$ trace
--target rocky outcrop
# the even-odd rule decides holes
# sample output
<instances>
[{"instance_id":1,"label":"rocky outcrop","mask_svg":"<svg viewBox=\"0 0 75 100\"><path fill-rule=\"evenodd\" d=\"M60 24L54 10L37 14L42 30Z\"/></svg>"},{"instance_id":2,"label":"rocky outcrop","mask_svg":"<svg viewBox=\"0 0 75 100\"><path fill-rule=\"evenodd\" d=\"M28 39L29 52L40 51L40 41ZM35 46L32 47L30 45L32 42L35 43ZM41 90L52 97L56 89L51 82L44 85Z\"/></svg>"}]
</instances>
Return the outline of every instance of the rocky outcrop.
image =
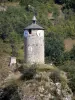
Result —
<instances>
[{"instance_id":1,"label":"rocky outcrop","mask_svg":"<svg viewBox=\"0 0 75 100\"><path fill-rule=\"evenodd\" d=\"M65 84L58 81L57 82L53 82L55 81L51 79L50 76L52 72L41 72L37 73L34 77L34 79L27 81L23 84L21 88L19 88L21 91L21 100L72 100L72 95L73 95L70 88L68 87L67 83Z\"/></svg>"},{"instance_id":2,"label":"rocky outcrop","mask_svg":"<svg viewBox=\"0 0 75 100\"><path fill-rule=\"evenodd\" d=\"M7 10L7 6L3 5L0 5L0 11L6 11Z\"/></svg>"},{"instance_id":3,"label":"rocky outcrop","mask_svg":"<svg viewBox=\"0 0 75 100\"><path fill-rule=\"evenodd\" d=\"M46 66L46 65L42 67L41 66L39 67L37 66L36 68L32 67L34 68L29 68L29 67L24 69L22 72L23 72L19 78L18 79L20 80L15 79L15 75L14 75L13 79L11 74L11 78L8 78L8 81L9 79L12 80L8 82L10 82L11 85L6 85L8 86L3 88L3 90L1 87L0 92L0 100L6 100L3 98L7 97L8 99L9 100L17 100L15 99L20 100L72 100L72 98L73 94L71 90L68 86L67 83L67 79L66 74L55 67L51 66ZM15 83L16 85L13 84ZM14 87L15 86L17 87Z\"/></svg>"}]
</instances>

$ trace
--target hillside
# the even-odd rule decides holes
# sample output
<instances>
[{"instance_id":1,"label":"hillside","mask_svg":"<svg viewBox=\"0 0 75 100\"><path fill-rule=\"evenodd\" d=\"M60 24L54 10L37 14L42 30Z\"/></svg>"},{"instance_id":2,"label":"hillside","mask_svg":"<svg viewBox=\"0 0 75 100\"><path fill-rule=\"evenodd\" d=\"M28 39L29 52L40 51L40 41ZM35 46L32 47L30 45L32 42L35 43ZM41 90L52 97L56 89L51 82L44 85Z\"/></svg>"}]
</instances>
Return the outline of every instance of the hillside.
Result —
<instances>
[{"instance_id":1,"label":"hillside","mask_svg":"<svg viewBox=\"0 0 75 100\"><path fill-rule=\"evenodd\" d=\"M26 64L24 63L24 37L23 37L23 32L25 27L31 23L31 21L34 14L34 13L37 19L37 22L40 25L45 28L45 62L46 64L49 64L51 63L56 66L56 67L52 67L54 69L54 72L51 72L51 70L47 70L47 72L46 72L46 69L44 69L44 72L41 71L41 72L38 71L35 76L35 78L32 79L32 80L25 81L23 82L23 80L19 80L19 82L21 82L22 85L24 86L22 88L20 86L17 86L18 88L21 89L22 92L25 92L28 90L28 92L29 94L26 94L27 99L26 100L31 100L31 99L29 99L28 95L32 96L30 98L32 98L32 100L35 100L34 98L34 94L36 94L37 95L36 98L38 97L39 98L39 100L42 100L41 98L44 98L43 100L45 100L47 99L46 96L48 97L49 95L51 97L54 96L54 99L57 100L59 99L60 100L60 98L64 98L63 95L66 96L65 94L67 94L67 92L70 92L71 95L70 96L72 96L72 94L71 91L65 90L66 93L62 93L62 95L58 96L59 94L56 92L56 83L58 84L59 83L59 85L62 85L62 82L57 81L56 83L53 81L53 79L50 78L49 80L47 80L47 83L45 79L41 79L40 83L39 80L36 79L36 75L41 78L43 78L43 76L44 74L47 75L51 73L53 73L53 75L56 75L56 77L55 76L53 76L54 79L57 80L57 78L60 78L58 76L59 69L63 70L64 71L65 71L69 81L65 83L67 84L67 89L69 89L69 87L72 89L72 92L75 92L75 3L74 0L72 2L69 0L70 2L65 2L66 0L61 0L61 1L64 1L64 2L60 2L60 0L26 0L25 2L24 0L17 0L17 1L10 0L6 0L6 2L3 2L3 1L0 3L0 83L4 82L4 81L8 76L12 76L15 77L14 75L16 75L16 78L19 73L18 71L14 73L12 73L10 66L9 66L10 58L11 56L16 56L17 59L17 64L23 65L22 64ZM52 88L50 87L49 82L51 83L51 80L52 80L52 83L55 89L55 90L52 90L53 94L51 94L51 90L49 90L48 88ZM38 91L40 91L39 88L41 88L44 87L43 93L38 94ZM46 95L45 92L48 92L49 93L50 92L50 94L48 94ZM6 86L6 88L8 88L5 82L4 85ZM48 87L44 87L45 85L49 85ZM24 100L24 95L22 96L23 98L22 100ZM44 66L47 67L47 65L43 65L43 68ZM62 71L60 71L60 75L59 76L61 75ZM47 91L45 91L45 88L47 88ZM64 72L63 72L63 75L62 76L64 77ZM12 82L9 82L8 84L12 83ZM66 100L66 99L61 99L61 100ZM59 69L56 69L56 67L59 68ZM66 89L66 85L65 85L65 89ZM49 76L46 77L49 78ZM20 84L17 84L17 85L20 85ZM22 88L24 88L24 89L22 90ZM36 91L33 93L33 91ZM71 99L68 99L68 100L71 100ZM41 85L42 87L39 86ZM45 83L43 84L43 82ZM42 86L42 84L44 85ZM31 86L33 86L33 88ZM26 88L24 88L25 86ZM62 92L63 90L61 90ZM40 95L39 97L38 95ZM55 98L55 96L57 97ZM38 100L37 98L36 100ZM70 5L71 2L71 5ZM39 67L40 65L38 66ZM48 81L48 84L47 84ZM62 89L62 86L61 86ZM14 100L14 99L11 99ZM52 99L49 99L52 100Z\"/></svg>"},{"instance_id":2,"label":"hillside","mask_svg":"<svg viewBox=\"0 0 75 100\"><path fill-rule=\"evenodd\" d=\"M52 66L48 65L23 65L23 69L22 67L18 70L21 71L21 75L18 74L20 74L19 72L16 76L16 73L11 73L9 77L4 81L4 84L0 85L0 100L5 100L7 97L7 100L47 100L45 99L50 100L72 100L72 96L73 96L72 92L69 87L68 88L67 81L68 81L66 75L63 71L61 71L57 68L51 65ZM18 75L20 77L15 77Z\"/></svg>"}]
</instances>

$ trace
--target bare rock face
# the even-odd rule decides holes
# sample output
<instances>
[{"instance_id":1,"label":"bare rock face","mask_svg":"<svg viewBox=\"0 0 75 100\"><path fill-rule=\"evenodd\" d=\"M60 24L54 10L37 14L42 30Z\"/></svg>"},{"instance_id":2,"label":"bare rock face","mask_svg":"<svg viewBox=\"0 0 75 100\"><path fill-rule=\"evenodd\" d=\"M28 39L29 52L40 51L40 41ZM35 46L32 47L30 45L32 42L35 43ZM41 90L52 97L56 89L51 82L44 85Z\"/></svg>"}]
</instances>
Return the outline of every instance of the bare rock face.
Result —
<instances>
[{"instance_id":1,"label":"bare rock face","mask_svg":"<svg viewBox=\"0 0 75 100\"><path fill-rule=\"evenodd\" d=\"M30 68L29 70L28 68L26 69L25 70L23 74L24 74L24 76L23 80L21 79L18 80L15 78L14 77L16 77L14 74L13 80L12 82L11 80L11 84L13 82L18 84L15 85L13 84L9 86L3 88L5 89L2 89L1 87L0 92L0 100L6 100L3 98L6 98L7 96L8 100L72 100L72 98L73 94L71 90L68 86L67 83L67 78L65 73L64 75L64 72L58 70L51 67L51 69L47 71L37 71L36 74L34 68L32 69ZM10 80L12 79L10 78L6 78ZM13 76L12 73L11 76ZM15 86L12 86L13 85Z\"/></svg>"},{"instance_id":2,"label":"bare rock face","mask_svg":"<svg viewBox=\"0 0 75 100\"><path fill-rule=\"evenodd\" d=\"M3 5L0 5L0 11L6 11L7 10L7 6Z\"/></svg>"},{"instance_id":3,"label":"bare rock face","mask_svg":"<svg viewBox=\"0 0 75 100\"><path fill-rule=\"evenodd\" d=\"M62 84L63 83L59 82L54 83L52 79L50 78L50 74L52 73L44 72L39 72L41 73L37 73L34 77L34 79L30 80L25 82L21 88L18 89L20 89L22 94L21 95L21 100L72 100L72 95L73 95L70 89L66 83L63 87Z\"/></svg>"}]
</instances>

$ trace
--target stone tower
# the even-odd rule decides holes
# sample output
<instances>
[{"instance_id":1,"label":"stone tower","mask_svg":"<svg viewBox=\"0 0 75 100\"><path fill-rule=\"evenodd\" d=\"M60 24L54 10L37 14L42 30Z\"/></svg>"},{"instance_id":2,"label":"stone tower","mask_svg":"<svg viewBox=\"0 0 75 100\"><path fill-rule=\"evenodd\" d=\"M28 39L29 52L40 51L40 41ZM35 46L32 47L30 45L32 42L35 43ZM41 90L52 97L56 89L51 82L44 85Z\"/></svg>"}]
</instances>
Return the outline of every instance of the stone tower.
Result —
<instances>
[{"instance_id":1,"label":"stone tower","mask_svg":"<svg viewBox=\"0 0 75 100\"><path fill-rule=\"evenodd\" d=\"M32 20L32 24L28 26L24 29L24 50L25 62L27 63L34 64L35 63L40 64L44 64L44 28L40 26L37 24L36 23L36 17L34 16Z\"/></svg>"}]
</instances>

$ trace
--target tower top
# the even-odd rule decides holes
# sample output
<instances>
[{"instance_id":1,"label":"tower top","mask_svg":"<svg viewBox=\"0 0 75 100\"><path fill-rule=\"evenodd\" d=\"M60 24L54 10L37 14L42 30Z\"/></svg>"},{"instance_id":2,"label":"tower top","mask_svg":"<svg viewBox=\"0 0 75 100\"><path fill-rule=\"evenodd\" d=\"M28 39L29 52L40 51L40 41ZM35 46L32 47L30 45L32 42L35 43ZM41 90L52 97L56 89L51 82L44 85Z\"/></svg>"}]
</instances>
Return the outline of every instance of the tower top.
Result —
<instances>
[{"instance_id":1,"label":"tower top","mask_svg":"<svg viewBox=\"0 0 75 100\"><path fill-rule=\"evenodd\" d=\"M37 24L36 23L37 20L35 16L33 16L32 20L32 24L26 27L25 29L36 29L43 30L45 29Z\"/></svg>"}]
</instances>

